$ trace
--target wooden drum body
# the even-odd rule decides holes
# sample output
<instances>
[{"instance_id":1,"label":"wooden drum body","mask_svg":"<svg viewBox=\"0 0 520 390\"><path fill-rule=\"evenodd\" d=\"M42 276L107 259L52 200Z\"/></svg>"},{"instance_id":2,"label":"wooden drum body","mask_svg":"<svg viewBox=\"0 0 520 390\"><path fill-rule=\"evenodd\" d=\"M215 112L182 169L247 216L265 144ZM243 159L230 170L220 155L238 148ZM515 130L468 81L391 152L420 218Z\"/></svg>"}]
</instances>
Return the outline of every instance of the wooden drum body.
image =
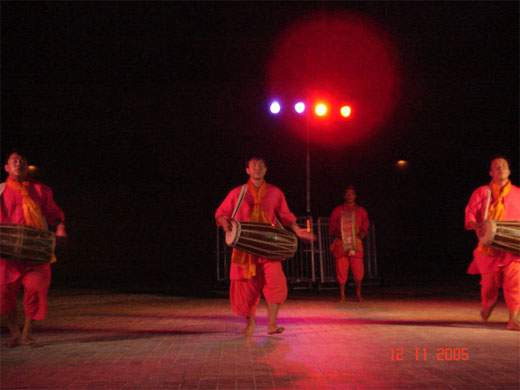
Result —
<instances>
[{"instance_id":1,"label":"wooden drum body","mask_svg":"<svg viewBox=\"0 0 520 390\"><path fill-rule=\"evenodd\" d=\"M511 221L487 220L484 223L484 233L478 238L482 244L520 256L520 221Z\"/></svg>"},{"instance_id":2,"label":"wooden drum body","mask_svg":"<svg viewBox=\"0 0 520 390\"><path fill-rule=\"evenodd\" d=\"M38 264L49 263L52 259L54 252L56 240L54 233L49 231L35 228L29 226L14 224L0 224L0 257L11 261Z\"/></svg>"},{"instance_id":3,"label":"wooden drum body","mask_svg":"<svg viewBox=\"0 0 520 390\"><path fill-rule=\"evenodd\" d=\"M231 247L235 248L262 258L273 259L287 259L293 257L297 249L297 236L293 233L267 224L252 222L240 222L232 220L232 230L226 234L226 244Z\"/></svg>"}]
</instances>

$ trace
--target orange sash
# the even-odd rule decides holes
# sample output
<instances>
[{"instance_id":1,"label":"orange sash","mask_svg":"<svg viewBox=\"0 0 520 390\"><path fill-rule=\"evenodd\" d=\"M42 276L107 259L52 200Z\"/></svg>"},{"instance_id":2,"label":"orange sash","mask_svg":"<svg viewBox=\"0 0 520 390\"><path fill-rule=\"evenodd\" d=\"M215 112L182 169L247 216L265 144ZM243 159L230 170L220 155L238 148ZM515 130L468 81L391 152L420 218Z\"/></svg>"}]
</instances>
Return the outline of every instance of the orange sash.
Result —
<instances>
[{"instance_id":1,"label":"orange sash","mask_svg":"<svg viewBox=\"0 0 520 390\"><path fill-rule=\"evenodd\" d=\"M261 184L257 191L251 180L249 180L247 184L247 189L254 199L254 206L248 218L248 222L259 222L268 224L272 224L261 206L261 202L266 192L267 185L265 181ZM245 269L245 278L250 278L256 275L256 256L234 248L231 258L231 262Z\"/></svg>"},{"instance_id":2,"label":"orange sash","mask_svg":"<svg viewBox=\"0 0 520 390\"><path fill-rule=\"evenodd\" d=\"M491 191L493 202L489 206L487 220L503 220L505 215L505 206L503 202L503 198L510 192L511 188L511 183L509 179L508 182L502 188L492 180L489 185ZM495 253L494 249L479 242L478 248L478 252L492 257Z\"/></svg>"},{"instance_id":3,"label":"orange sash","mask_svg":"<svg viewBox=\"0 0 520 390\"><path fill-rule=\"evenodd\" d=\"M8 186L12 189L20 192L22 196L22 204L25 222L26 225L40 229L44 230L48 230L48 226L46 221L40 208L29 195L28 191L29 183L30 182L26 181L20 183L10 177L8 177L6 181L7 186ZM51 263L56 262L55 254L52 258Z\"/></svg>"}]
</instances>

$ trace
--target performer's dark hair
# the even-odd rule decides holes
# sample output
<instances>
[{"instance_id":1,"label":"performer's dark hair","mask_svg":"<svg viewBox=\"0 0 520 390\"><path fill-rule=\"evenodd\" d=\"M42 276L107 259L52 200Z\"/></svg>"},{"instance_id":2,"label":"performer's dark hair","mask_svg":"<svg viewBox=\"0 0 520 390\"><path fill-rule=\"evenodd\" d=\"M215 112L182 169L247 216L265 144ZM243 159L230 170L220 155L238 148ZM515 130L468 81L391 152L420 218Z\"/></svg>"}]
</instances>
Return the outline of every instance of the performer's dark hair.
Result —
<instances>
[{"instance_id":1,"label":"performer's dark hair","mask_svg":"<svg viewBox=\"0 0 520 390\"><path fill-rule=\"evenodd\" d=\"M488 163L488 167L491 168L491 163L496 159L504 159L508 164L508 166L511 166L511 162L509 158L506 156L500 153L494 153L490 158Z\"/></svg>"},{"instance_id":2,"label":"performer's dark hair","mask_svg":"<svg viewBox=\"0 0 520 390\"><path fill-rule=\"evenodd\" d=\"M4 156L4 163L7 164L10 156L15 153L22 157L26 160L28 161L28 159L27 154L22 150L17 148L15 149L8 149Z\"/></svg>"},{"instance_id":3,"label":"performer's dark hair","mask_svg":"<svg viewBox=\"0 0 520 390\"><path fill-rule=\"evenodd\" d=\"M256 153L258 154L253 154L249 156L249 157L245 162L245 167L248 168L249 168L249 165L250 161L254 159L263 161L266 166L267 166L267 163L265 157L261 154L260 154Z\"/></svg>"},{"instance_id":4,"label":"performer's dark hair","mask_svg":"<svg viewBox=\"0 0 520 390\"><path fill-rule=\"evenodd\" d=\"M346 187L345 188L343 192L343 196L347 191L348 190L353 190L357 195L357 191L355 186L351 184Z\"/></svg>"}]
</instances>

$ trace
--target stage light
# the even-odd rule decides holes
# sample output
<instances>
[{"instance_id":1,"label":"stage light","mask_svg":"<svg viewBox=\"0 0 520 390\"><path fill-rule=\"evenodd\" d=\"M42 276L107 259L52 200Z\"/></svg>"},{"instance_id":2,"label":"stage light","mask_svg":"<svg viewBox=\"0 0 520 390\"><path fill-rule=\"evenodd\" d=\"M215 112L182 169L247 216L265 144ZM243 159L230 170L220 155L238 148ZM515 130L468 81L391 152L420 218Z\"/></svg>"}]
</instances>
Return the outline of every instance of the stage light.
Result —
<instances>
[{"instance_id":1,"label":"stage light","mask_svg":"<svg viewBox=\"0 0 520 390\"><path fill-rule=\"evenodd\" d=\"M279 103L276 101L275 101L271 103L270 108L271 113L276 114L277 114L281 111L281 107Z\"/></svg>"},{"instance_id":2,"label":"stage light","mask_svg":"<svg viewBox=\"0 0 520 390\"><path fill-rule=\"evenodd\" d=\"M302 114L305 110L305 104L302 102L297 102L294 107L296 112L299 114Z\"/></svg>"},{"instance_id":3,"label":"stage light","mask_svg":"<svg viewBox=\"0 0 520 390\"><path fill-rule=\"evenodd\" d=\"M325 104L319 103L321 104L316 105L315 110L316 115L321 116L322 116L326 115L327 111L327 107Z\"/></svg>"},{"instance_id":4,"label":"stage light","mask_svg":"<svg viewBox=\"0 0 520 390\"><path fill-rule=\"evenodd\" d=\"M404 160L398 160L396 163L397 167L402 169L407 167L408 165L408 161Z\"/></svg>"},{"instance_id":5,"label":"stage light","mask_svg":"<svg viewBox=\"0 0 520 390\"><path fill-rule=\"evenodd\" d=\"M350 106L346 106L348 105L341 107L340 112L342 116L346 118L350 116L351 112L351 110Z\"/></svg>"}]
</instances>

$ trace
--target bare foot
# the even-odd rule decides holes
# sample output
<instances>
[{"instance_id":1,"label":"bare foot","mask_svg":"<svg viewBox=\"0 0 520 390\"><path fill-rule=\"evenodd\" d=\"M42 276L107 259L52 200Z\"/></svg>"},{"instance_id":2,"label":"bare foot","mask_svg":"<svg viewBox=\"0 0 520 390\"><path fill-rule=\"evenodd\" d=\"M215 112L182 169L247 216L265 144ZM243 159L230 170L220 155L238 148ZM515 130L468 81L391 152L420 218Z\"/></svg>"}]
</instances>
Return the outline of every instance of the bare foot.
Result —
<instances>
[{"instance_id":1,"label":"bare foot","mask_svg":"<svg viewBox=\"0 0 520 390\"><path fill-rule=\"evenodd\" d=\"M520 331L520 324L517 322L513 320L510 320L507 325L506 327L509 331L510 330Z\"/></svg>"},{"instance_id":2,"label":"bare foot","mask_svg":"<svg viewBox=\"0 0 520 390\"><path fill-rule=\"evenodd\" d=\"M482 308L481 312L480 314L483 321L487 321L491 314L496 304L496 300L491 306Z\"/></svg>"},{"instance_id":3,"label":"bare foot","mask_svg":"<svg viewBox=\"0 0 520 390\"><path fill-rule=\"evenodd\" d=\"M347 298L343 297L341 298L336 302L339 303L346 303L346 299Z\"/></svg>"},{"instance_id":4,"label":"bare foot","mask_svg":"<svg viewBox=\"0 0 520 390\"><path fill-rule=\"evenodd\" d=\"M364 300L365 299L361 296L357 296L356 299L358 302L363 302Z\"/></svg>"},{"instance_id":5,"label":"bare foot","mask_svg":"<svg viewBox=\"0 0 520 390\"><path fill-rule=\"evenodd\" d=\"M255 325L253 324L254 325L249 325L241 331L241 333L246 335L249 336L253 334L254 333Z\"/></svg>"},{"instance_id":6,"label":"bare foot","mask_svg":"<svg viewBox=\"0 0 520 390\"><path fill-rule=\"evenodd\" d=\"M20 345L31 345L36 343L36 340L30 335L23 336L23 334L19 341Z\"/></svg>"},{"instance_id":7,"label":"bare foot","mask_svg":"<svg viewBox=\"0 0 520 390\"><path fill-rule=\"evenodd\" d=\"M276 325L268 325L267 332L269 334L280 334L284 332L284 327L279 327Z\"/></svg>"},{"instance_id":8,"label":"bare foot","mask_svg":"<svg viewBox=\"0 0 520 390\"><path fill-rule=\"evenodd\" d=\"M3 344L6 348L11 348L15 347L20 344L20 336L12 336L8 341Z\"/></svg>"}]
</instances>

